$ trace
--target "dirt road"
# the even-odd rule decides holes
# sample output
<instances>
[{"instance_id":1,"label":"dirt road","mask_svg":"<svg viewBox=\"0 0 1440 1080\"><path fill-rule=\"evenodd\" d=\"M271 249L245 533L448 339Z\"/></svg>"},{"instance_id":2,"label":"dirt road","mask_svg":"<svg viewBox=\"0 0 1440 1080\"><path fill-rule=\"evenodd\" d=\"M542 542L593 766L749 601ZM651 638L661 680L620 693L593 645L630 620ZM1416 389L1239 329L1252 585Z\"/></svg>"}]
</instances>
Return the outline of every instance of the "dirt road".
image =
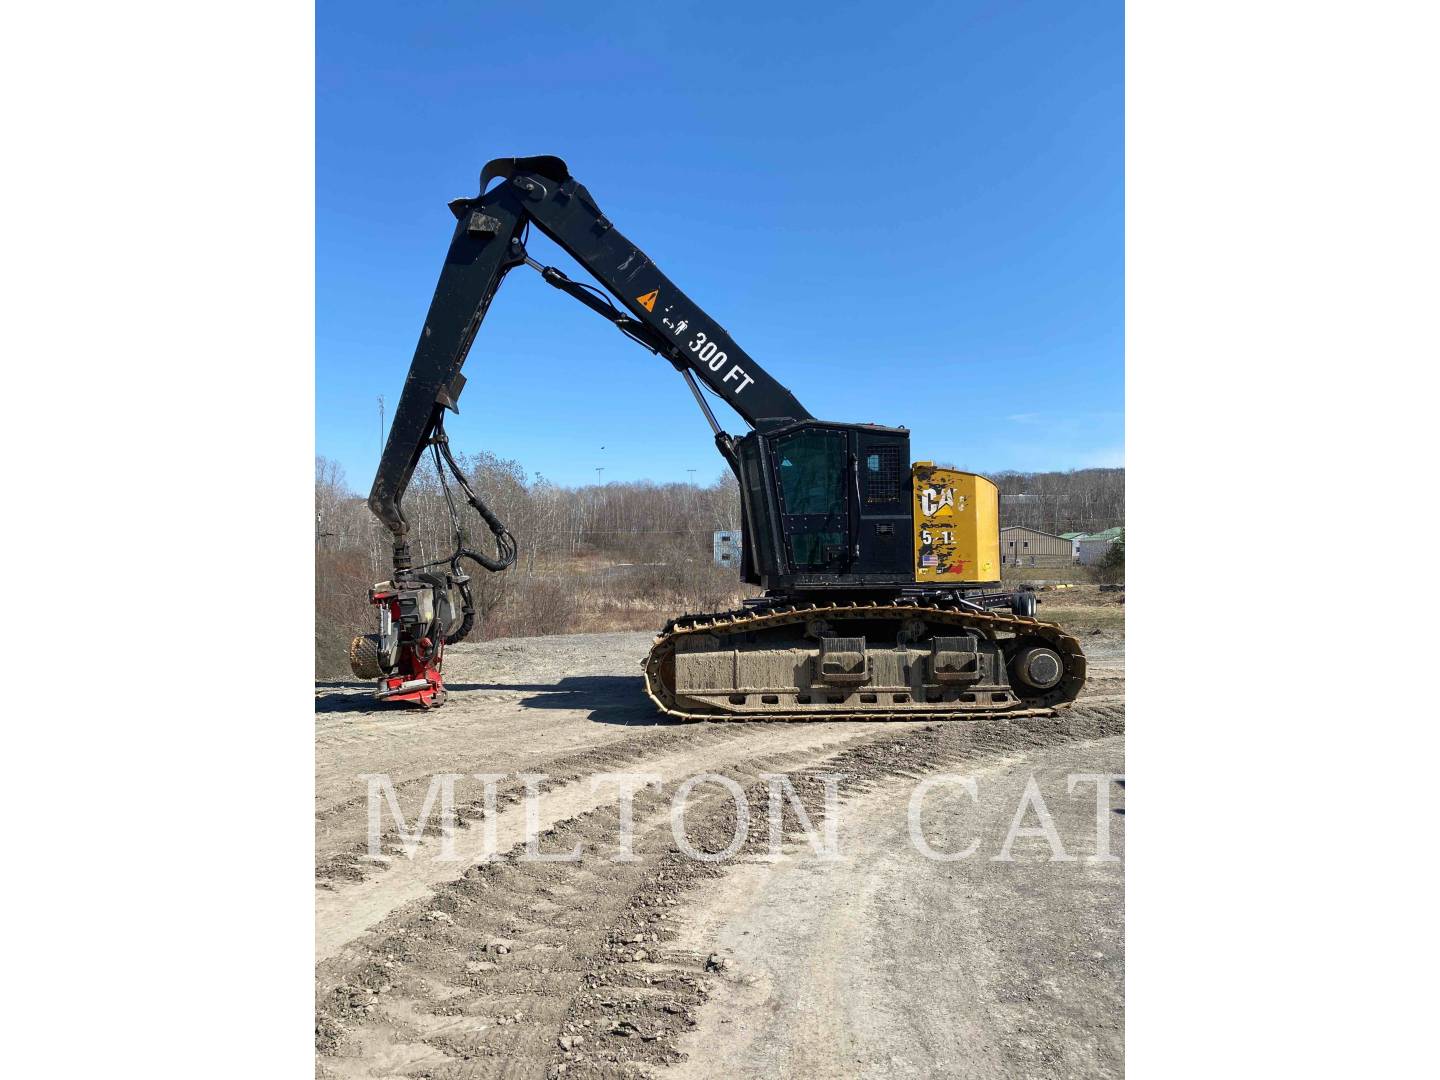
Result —
<instances>
[{"instance_id":1,"label":"dirt road","mask_svg":"<svg viewBox=\"0 0 1440 1080\"><path fill-rule=\"evenodd\" d=\"M1100 844L1094 782L1067 789L1072 773L1123 773L1123 639L1110 631L1085 637L1093 677L1078 705L1059 717L958 723L674 724L659 718L642 694L639 663L650 634L577 635L458 646L447 660L453 696L441 711L375 710L361 685L317 685L317 1062L322 1077L1120 1075L1122 862L1091 860ZM439 773L453 774L458 827L428 826L409 847L384 808L382 851L367 853L367 775L385 774L409 828ZM785 774L814 826L823 818L826 776L837 774L836 859L817 857L793 806L782 799L785 839L771 861L766 774ZM677 784L698 773L719 774L742 790L750 829L737 844L737 800L718 779L693 787L679 835L704 854L735 848L733 857L712 864L684 856L671 818ZM633 796L634 861L618 861L621 810L614 787L592 782L596 773L648 773L658 782ZM951 782L935 785L920 805L920 836L935 850L977 849L956 862L922 857L907 823L917 781L943 774L972 777L975 795ZM528 825L520 773L544 774L533 825L542 854L579 853L577 861L533 861L523 855ZM1032 775L1068 861L1055 860L1032 803L1008 852L1005 842ZM1109 783L1109 851L1123 855L1123 787ZM491 815L477 773L500 774ZM484 859L488 829L499 857Z\"/></svg>"},{"instance_id":2,"label":"dirt road","mask_svg":"<svg viewBox=\"0 0 1440 1080\"><path fill-rule=\"evenodd\" d=\"M957 851L978 837L976 856L952 863L935 863L920 855L908 832L908 803L915 785L890 786L846 805L835 864L816 860L802 847L781 863L744 863L694 905L677 946L716 950L733 961L736 976L719 980L695 1030L677 1044L690 1058L673 1072L678 1077L914 1077L1121 1076L1121 1017L1123 1005L1123 864L1095 859L1094 798L1067 798L1068 774L1124 774L1120 737L1013 755L991 765L967 770L977 781L978 803L938 796L921 817L930 842L943 832ZM1051 863L1048 843L1010 861L995 861L1032 773L1074 865ZM1118 858L1123 852L1122 829L1112 824L1107 849ZM1111 798L1110 813L1123 808L1123 798ZM724 1043L723 1056L706 1049Z\"/></svg>"}]
</instances>

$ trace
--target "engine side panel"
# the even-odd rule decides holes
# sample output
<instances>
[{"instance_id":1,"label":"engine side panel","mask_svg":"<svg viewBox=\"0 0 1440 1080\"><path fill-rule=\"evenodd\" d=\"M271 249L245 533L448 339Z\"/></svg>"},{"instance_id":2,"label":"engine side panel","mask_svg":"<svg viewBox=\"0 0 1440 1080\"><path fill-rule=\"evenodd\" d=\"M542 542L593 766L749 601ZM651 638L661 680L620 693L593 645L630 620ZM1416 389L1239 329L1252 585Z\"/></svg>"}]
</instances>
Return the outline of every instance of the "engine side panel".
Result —
<instances>
[{"instance_id":1,"label":"engine side panel","mask_svg":"<svg viewBox=\"0 0 1440 1080\"><path fill-rule=\"evenodd\" d=\"M916 462L912 468L915 582L925 584L998 584L1000 576L999 498L997 485L983 476L934 466L931 462Z\"/></svg>"}]
</instances>

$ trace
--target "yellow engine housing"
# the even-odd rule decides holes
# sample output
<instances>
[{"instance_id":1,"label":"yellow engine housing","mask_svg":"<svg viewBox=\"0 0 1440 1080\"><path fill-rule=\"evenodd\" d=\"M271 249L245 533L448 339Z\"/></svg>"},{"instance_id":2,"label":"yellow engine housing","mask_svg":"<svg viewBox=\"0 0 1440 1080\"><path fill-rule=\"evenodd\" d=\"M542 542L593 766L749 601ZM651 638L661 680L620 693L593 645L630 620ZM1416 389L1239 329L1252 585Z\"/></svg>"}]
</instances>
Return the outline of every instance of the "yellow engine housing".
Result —
<instances>
[{"instance_id":1,"label":"yellow engine housing","mask_svg":"<svg viewBox=\"0 0 1440 1080\"><path fill-rule=\"evenodd\" d=\"M997 485L983 476L939 467L930 462L915 462L912 467L915 582L922 584L998 584L1000 575L999 498Z\"/></svg>"}]
</instances>

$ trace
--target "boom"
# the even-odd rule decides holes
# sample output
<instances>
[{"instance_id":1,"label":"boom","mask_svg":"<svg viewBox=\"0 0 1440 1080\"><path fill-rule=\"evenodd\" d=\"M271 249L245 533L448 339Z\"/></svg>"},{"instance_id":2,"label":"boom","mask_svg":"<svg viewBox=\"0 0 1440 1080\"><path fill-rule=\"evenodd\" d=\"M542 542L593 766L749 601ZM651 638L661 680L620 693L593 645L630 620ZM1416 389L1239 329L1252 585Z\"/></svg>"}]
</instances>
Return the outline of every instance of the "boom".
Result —
<instances>
[{"instance_id":1,"label":"boom","mask_svg":"<svg viewBox=\"0 0 1440 1080\"><path fill-rule=\"evenodd\" d=\"M649 257L621 234L558 157L493 159L481 173L479 195L450 203L457 223L372 488L368 505L400 542L409 530L399 503L426 447L432 444L446 408L454 409L465 379L460 372L491 301L507 271L525 262L540 270L548 283L576 297L685 374L711 421L722 450L733 464L733 455L692 380L696 376L758 431L812 418L796 398L735 342L726 330L661 272ZM620 302L619 310L594 289L529 259L522 241L530 223L563 248ZM485 187L496 177L504 181L488 192Z\"/></svg>"}]
</instances>

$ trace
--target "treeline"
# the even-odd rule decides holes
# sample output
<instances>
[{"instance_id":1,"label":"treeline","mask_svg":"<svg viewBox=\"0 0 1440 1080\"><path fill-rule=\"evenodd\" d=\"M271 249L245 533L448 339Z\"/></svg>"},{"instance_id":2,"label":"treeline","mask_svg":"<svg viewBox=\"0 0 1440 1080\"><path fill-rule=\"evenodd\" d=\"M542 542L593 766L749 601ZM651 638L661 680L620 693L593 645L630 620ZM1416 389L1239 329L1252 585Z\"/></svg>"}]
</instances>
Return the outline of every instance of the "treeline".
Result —
<instances>
[{"instance_id":1,"label":"treeline","mask_svg":"<svg viewBox=\"0 0 1440 1080\"><path fill-rule=\"evenodd\" d=\"M1059 535L1068 532L1098 532L1125 523L1125 472L1123 468L1094 468L1063 472L1026 473L1008 472L990 475L1001 491L1001 526L1024 526Z\"/></svg>"},{"instance_id":2,"label":"treeline","mask_svg":"<svg viewBox=\"0 0 1440 1080\"><path fill-rule=\"evenodd\" d=\"M727 469L707 486L623 481L569 488L526 473L517 462L482 454L459 459L471 483L515 536L520 557L509 571L491 574L467 562L478 613L476 638L627 629L657 629L674 614L732 607L757 590L739 583L737 570L713 562L713 532L739 529L739 488ZM371 629L375 615L367 601L368 586L390 577L391 539L333 460L316 459L316 665L320 677L346 677L346 649L352 634ZM995 474L1002 493L1002 525L1025 525L1051 532L1100 530L1124 522L1124 474L1122 469L1090 469L1067 473ZM448 511L437 476L426 457L404 500L416 564L447 557L454 545ZM470 548L494 552L489 531L456 493Z\"/></svg>"}]
</instances>

